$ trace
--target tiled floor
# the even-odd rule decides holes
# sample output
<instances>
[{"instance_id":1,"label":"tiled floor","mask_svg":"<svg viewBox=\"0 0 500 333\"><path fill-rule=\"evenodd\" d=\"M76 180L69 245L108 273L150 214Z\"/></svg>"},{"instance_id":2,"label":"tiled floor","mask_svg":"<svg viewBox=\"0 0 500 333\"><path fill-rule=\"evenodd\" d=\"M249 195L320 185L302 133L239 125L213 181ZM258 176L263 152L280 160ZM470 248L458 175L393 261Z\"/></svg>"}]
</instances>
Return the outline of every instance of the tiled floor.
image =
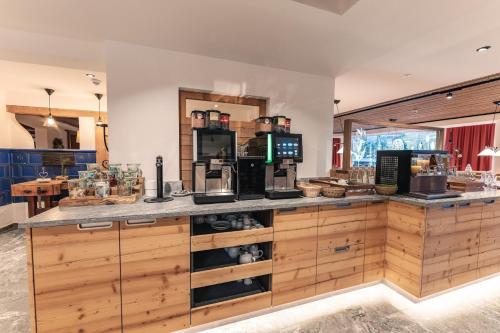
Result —
<instances>
[{"instance_id":1,"label":"tiled floor","mask_svg":"<svg viewBox=\"0 0 500 333\"><path fill-rule=\"evenodd\" d=\"M204 333L227 333L234 332L257 333L319 333L342 332L434 332L445 333L456 332L487 333L500 332L500 276L473 285L453 291L417 304L411 302L386 286L381 284L330 297L301 305L210 329L205 329ZM25 263L25 246L22 233L18 231L11 231L0 235L0 333L28 333L28 318L27 285Z\"/></svg>"}]
</instances>

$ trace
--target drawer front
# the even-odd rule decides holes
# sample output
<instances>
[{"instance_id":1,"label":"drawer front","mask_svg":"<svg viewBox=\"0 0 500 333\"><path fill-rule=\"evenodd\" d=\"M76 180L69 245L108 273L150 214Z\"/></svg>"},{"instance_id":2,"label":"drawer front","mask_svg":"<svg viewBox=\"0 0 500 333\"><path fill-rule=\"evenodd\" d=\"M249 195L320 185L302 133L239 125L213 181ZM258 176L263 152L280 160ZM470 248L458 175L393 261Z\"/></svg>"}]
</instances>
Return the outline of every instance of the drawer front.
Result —
<instances>
[{"instance_id":1,"label":"drawer front","mask_svg":"<svg viewBox=\"0 0 500 333\"><path fill-rule=\"evenodd\" d=\"M56 187L52 185L22 185L20 184L18 185L15 184L11 186L12 196L39 196L37 195L48 196L56 195L60 194L60 187L58 186Z\"/></svg>"},{"instance_id":2,"label":"drawer front","mask_svg":"<svg viewBox=\"0 0 500 333\"><path fill-rule=\"evenodd\" d=\"M217 303L192 309L191 312L191 325L194 326L239 315L246 314L251 312L268 308L271 306L271 297L272 293L269 291L232 300Z\"/></svg>"},{"instance_id":3,"label":"drawer front","mask_svg":"<svg viewBox=\"0 0 500 333\"><path fill-rule=\"evenodd\" d=\"M273 299L273 305L283 304L289 302L315 296L316 270L317 244L318 232L317 226L318 218L318 207L308 207L306 208L300 208L294 211L275 211L274 222L273 263L273 277L272 281Z\"/></svg>"},{"instance_id":4,"label":"drawer front","mask_svg":"<svg viewBox=\"0 0 500 333\"><path fill-rule=\"evenodd\" d=\"M121 332L121 308L119 234L118 223L83 224L80 228L75 225L32 229L32 239L35 303L37 327L37 333L52 332Z\"/></svg>"},{"instance_id":5,"label":"drawer front","mask_svg":"<svg viewBox=\"0 0 500 333\"><path fill-rule=\"evenodd\" d=\"M263 228L257 229L226 232L194 236L191 237L191 251L194 252L241 245L273 241L273 227L268 228Z\"/></svg>"},{"instance_id":6,"label":"drawer front","mask_svg":"<svg viewBox=\"0 0 500 333\"><path fill-rule=\"evenodd\" d=\"M402 232L417 235L423 235L425 228L425 208L401 203L392 201L389 201L388 206L388 228Z\"/></svg>"},{"instance_id":7,"label":"drawer front","mask_svg":"<svg viewBox=\"0 0 500 333\"><path fill-rule=\"evenodd\" d=\"M323 206L319 207L319 221L318 225L321 226L335 224L358 221L366 221L366 203L350 203L345 205L331 205Z\"/></svg>"},{"instance_id":8,"label":"drawer front","mask_svg":"<svg viewBox=\"0 0 500 333\"><path fill-rule=\"evenodd\" d=\"M317 294L320 294L353 286L361 284L363 280L364 250L364 245L359 245L347 246L333 250L329 255L318 256L317 277Z\"/></svg>"},{"instance_id":9,"label":"drawer front","mask_svg":"<svg viewBox=\"0 0 500 333\"><path fill-rule=\"evenodd\" d=\"M335 248L348 245L363 244L365 240L365 230L366 226L365 221L354 221L345 223L322 226L318 227L318 254L320 257L325 250L328 253L332 252Z\"/></svg>"},{"instance_id":10,"label":"drawer front","mask_svg":"<svg viewBox=\"0 0 500 333\"><path fill-rule=\"evenodd\" d=\"M190 263L189 248L190 226L188 217L154 219L146 220L127 221L120 224L120 240L122 291L122 320L124 333L153 332L161 332L178 330L189 326L190 301Z\"/></svg>"},{"instance_id":11,"label":"drawer front","mask_svg":"<svg viewBox=\"0 0 500 333\"><path fill-rule=\"evenodd\" d=\"M191 273L191 288L196 288L213 285L245 278L270 274L272 273L272 260L266 260L257 262L227 267L218 268L209 270Z\"/></svg>"}]
</instances>

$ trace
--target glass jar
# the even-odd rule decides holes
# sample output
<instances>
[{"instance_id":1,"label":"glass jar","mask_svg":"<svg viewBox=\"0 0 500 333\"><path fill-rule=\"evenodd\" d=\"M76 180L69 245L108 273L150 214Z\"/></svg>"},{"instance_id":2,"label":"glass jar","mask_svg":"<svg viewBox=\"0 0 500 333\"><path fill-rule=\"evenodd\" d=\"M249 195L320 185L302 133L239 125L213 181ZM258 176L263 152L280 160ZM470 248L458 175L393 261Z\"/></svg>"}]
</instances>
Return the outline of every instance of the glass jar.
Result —
<instances>
[{"instance_id":1,"label":"glass jar","mask_svg":"<svg viewBox=\"0 0 500 333\"><path fill-rule=\"evenodd\" d=\"M272 132L272 127L273 129L272 122L272 118L270 117L260 117L256 119L255 120L255 129L256 133L267 133Z\"/></svg>"},{"instance_id":2,"label":"glass jar","mask_svg":"<svg viewBox=\"0 0 500 333\"><path fill-rule=\"evenodd\" d=\"M206 114L205 119L205 127L211 128L212 129L216 129L220 128L220 111L216 110L208 110L204 113Z\"/></svg>"},{"instance_id":3,"label":"glass jar","mask_svg":"<svg viewBox=\"0 0 500 333\"><path fill-rule=\"evenodd\" d=\"M230 118L230 114L226 113L221 113L220 116L220 127L225 130L229 130Z\"/></svg>"},{"instance_id":4,"label":"glass jar","mask_svg":"<svg viewBox=\"0 0 500 333\"><path fill-rule=\"evenodd\" d=\"M72 199L76 199L81 198L85 196L85 189L80 186L81 179L70 179L72 180L68 180L68 188L69 198Z\"/></svg>"},{"instance_id":5,"label":"glass jar","mask_svg":"<svg viewBox=\"0 0 500 333\"><path fill-rule=\"evenodd\" d=\"M193 110L191 113L191 124L192 128L204 128L205 126L205 119L206 115L204 111L197 110Z\"/></svg>"},{"instance_id":6,"label":"glass jar","mask_svg":"<svg viewBox=\"0 0 500 333\"><path fill-rule=\"evenodd\" d=\"M110 189L109 182L105 181L99 181L95 183L95 197L98 198L104 198L108 197L110 193Z\"/></svg>"}]
</instances>

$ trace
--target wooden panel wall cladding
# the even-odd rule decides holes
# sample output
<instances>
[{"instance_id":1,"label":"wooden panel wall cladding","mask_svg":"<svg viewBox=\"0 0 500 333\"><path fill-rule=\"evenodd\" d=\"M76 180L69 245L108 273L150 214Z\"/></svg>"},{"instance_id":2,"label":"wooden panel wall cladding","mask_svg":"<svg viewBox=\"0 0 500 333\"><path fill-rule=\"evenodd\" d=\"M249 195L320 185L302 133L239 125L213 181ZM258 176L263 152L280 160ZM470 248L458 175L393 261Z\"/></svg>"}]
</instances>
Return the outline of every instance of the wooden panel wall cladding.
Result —
<instances>
[{"instance_id":1,"label":"wooden panel wall cladding","mask_svg":"<svg viewBox=\"0 0 500 333\"><path fill-rule=\"evenodd\" d=\"M188 216L177 218L165 218L148 221L130 221L121 224L120 237L123 329L123 333L145 332L168 332L188 327L190 322L190 225Z\"/></svg>"},{"instance_id":2,"label":"wooden panel wall cladding","mask_svg":"<svg viewBox=\"0 0 500 333\"><path fill-rule=\"evenodd\" d=\"M500 272L500 201L491 200L484 203L482 214L478 260L478 274L480 278L495 273Z\"/></svg>"},{"instance_id":3,"label":"wooden panel wall cladding","mask_svg":"<svg viewBox=\"0 0 500 333\"><path fill-rule=\"evenodd\" d=\"M69 332L73 333L102 332L121 332L120 268L118 223L111 223L111 227L93 230L81 230L75 225L32 229L33 267L37 333Z\"/></svg>"},{"instance_id":4,"label":"wooden panel wall cladding","mask_svg":"<svg viewBox=\"0 0 500 333\"><path fill-rule=\"evenodd\" d=\"M363 283L378 281L384 278L385 254L385 247L387 228L387 211L388 207L386 202L375 202L367 204L366 221L365 247L364 276Z\"/></svg>"},{"instance_id":5,"label":"wooden panel wall cladding","mask_svg":"<svg viewBox=\"0 0 500 333\"><path fill-rule=\"evenodd\" d=\"M179 90L179 120L180 170L180 175L185 188L191 189L192 169L192 157L193 153L192 140L192 131L190 118L186 116L186 100L190 99L217 102L257 106L259 107L259 116L265 116L267 113L266 106L268 102L264 99L213 94L209 93ZM230 129L237 132L238 144L242 144L254 137L255 131L255 127L253 122L235 121L230 121Z\"/></svg>"},{"instance_id":6,"label":"wooden panel wall cladding","mask_svg":"<svg viewBox=\"0 0 500 333\"><path fill-rule=\"evenodd\" d=\"M290 211L286 210L278 210L274 212L273 272L272 283L272 304L277 305L314 296L316 288L316 258L317 254L318 220L318 206L313 207L299 208Z\"/></svg>"}]
</instances>

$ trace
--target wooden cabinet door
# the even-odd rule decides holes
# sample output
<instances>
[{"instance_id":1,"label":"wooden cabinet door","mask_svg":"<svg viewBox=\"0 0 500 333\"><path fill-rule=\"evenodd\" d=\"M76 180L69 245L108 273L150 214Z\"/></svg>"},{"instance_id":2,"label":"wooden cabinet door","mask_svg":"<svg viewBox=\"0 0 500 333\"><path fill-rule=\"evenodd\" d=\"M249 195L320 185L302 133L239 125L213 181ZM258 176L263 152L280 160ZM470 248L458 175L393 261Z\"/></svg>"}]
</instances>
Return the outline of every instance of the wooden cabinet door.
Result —
<instances>
[{"instance_id":1,"label":"wooden cabinet door","mask_svg":"<svg viewBox=\"0 0 500 333\"><path fill-rule=\"evenodd\" d=\"M491 200L484 203L484 207L482 212L482 216L480 232L480 240L478 262L478 273L479 277L483 277L500 272L500 201Z\"/></svg>"},{"instance_id":2,"label":"wooden cabinet door","mask_svg":"<svg viewBox=\"0 0 500 333\"><path fill-rule=\"evenodd\" d=\"M118 223L97 223L32 229L32 244L34 285L37 333L82 333L121 332L120 287L119 234Z\"/></svg>"},{"instance_id":3,"label":"wooden cabinet door","mask_svg":"<svg viewBox=\"0 0 500 333\"><path fill-rule=\"evenodd\" d=\"M364 277L363 282L366 283L380 280L384 278L385 252L385 247L387 228L387 202L374 202L367 204L366 228L365 241Z\"/></svg>"},{"instance_id":4,"label":"wooden cabinet door","mask_svg":"<svg viewBox=\"0 0 500 333\"><path fill-rule=\"evenodd\" d=\"M189 217L178 218L164 218L155 220L129 221L122 223L120 233L121 271L122 281L122 305L123 333L144 332L168 332L189 327L190 299L190 244Z\"/></svg>"},{"instance_id":5,"label":"wooden cabinet door","mask_svg":"<svg viewBox=\"0 0 500 333\"><path fill-rule=\"evenodd\" d=\"M274 227L273 258L272 297L272 305L278 305L310 297L315 296L316 272L317 234L318 212L318 206L299 208L291 210L278 210L274 212L274 218L273 223Z\"/></svg>"},{"instance_id":6,"label":"wooden cabinet door","mask_svg":"<svg viewBox=\"0 0 500 333\"><path fill-rule=\"evenodd\" d=\"M316 293L319 294L341 289L361 284L363 281L364 247L366 227L366 204L361 204L335 205L323 206L319 208L318 238L317 269L317 288Z\"/></svg>"}]
</instances>

